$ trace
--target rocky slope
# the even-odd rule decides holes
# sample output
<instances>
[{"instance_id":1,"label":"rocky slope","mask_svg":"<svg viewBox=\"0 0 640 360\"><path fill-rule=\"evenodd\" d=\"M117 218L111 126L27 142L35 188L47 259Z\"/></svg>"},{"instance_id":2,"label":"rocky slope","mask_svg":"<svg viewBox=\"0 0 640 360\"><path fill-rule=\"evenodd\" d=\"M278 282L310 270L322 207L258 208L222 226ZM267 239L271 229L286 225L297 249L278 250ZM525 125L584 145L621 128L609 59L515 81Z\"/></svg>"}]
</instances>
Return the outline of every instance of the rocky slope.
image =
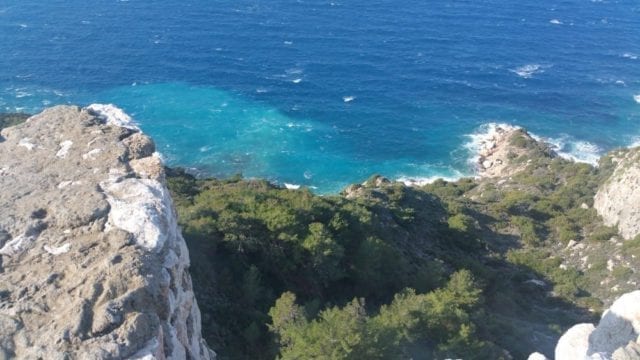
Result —
<instances>
[{"instance_id":1,"label":"rocky slope","mask_svg":"<svg viewBox=\"0 0 640 360\"><path fill-rule=\"evenodd\" d=\"M545 144L537 141L528 133L523 129L513 126L502 124L491 124L486 132L479 141L477 152L476 168L478 176L491 178L500 177L508 177L516 174L525 169L530 162L531 158L542 155L552 157L556 156ZM519 159L527 158L529 162L519 160Z\"/></svg>"},{"instance_id":2,"label":"rocky slope","mask_svg":"<svg viewBox=\"0 0 640 360\"><path fill-rule=\"evenodd\" d=\"M110 106L95 105L85 109L69 106L60 106L49 109L20 125L2 130L0 142L0 358L53 359L141 358L148 359L210 359L215 357L201 337L200 313L193 294L189 268L189 254L177 224L172 202L164 182L164 171L151 139L141 133L124 113Z\"/></svg>"},{"instance_id":3,"label":"rocky slope","mask_svg":"<svg viewBox=\"0 0 640 360\"><path fill-rule=\"evenodd\" d=\"M595 198L594 206L603 219L606 224L610 226L617 226L620 233L625 239L632 239L640 233L640 210L637 205L640 204L640 148L617 151L610 155L612 162L616 164L613 174L599 190Z\"/></svg>"}]
</instances>

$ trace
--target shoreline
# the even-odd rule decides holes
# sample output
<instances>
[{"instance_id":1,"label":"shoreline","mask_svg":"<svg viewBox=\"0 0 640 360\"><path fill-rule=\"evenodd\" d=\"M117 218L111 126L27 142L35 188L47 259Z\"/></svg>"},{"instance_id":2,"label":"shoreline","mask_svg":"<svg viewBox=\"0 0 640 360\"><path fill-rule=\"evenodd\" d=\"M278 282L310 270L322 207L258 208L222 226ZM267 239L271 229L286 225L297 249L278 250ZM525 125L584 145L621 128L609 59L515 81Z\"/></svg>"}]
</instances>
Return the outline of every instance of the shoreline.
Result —
<instances>
[{"instance_id":1,"label":"shoreline","mask_svg":"<svg viewBox=\"0 0 640 360\"><path fill-rule=\"evenodd\" d=\"M467 152L467 166L466 171L452 168L454 174L440 175L412 176L397 174L387 178L410 187L419 187L427 185L439 180L454 182L464 178L478 178L502 176L508 176L510 173L503 173L504 169L509 168L507 158L509 154L503 149L510 136L519 131L526 135L526 141L534 141L549 148L553 154L569 161L582 162L597 166L597 161L608 152L586 142L577 140L578 145L584 143L587 151L591 151L585 160L579 156L560 151L564 145L553 139L545 138L529 133L522 127L505 123L497 123L491 122L480 126L465 136L470 140L459 145ZM274 185L291 190L307 189L315 194L325 196L338 195L351 185L367 179L363 179L350 181L339 188L327 191L318 191L318 186L301 184L291 180L277 179L277 177L256 177L250 176L242 179L265 179ZM214 176L196 167L179 164L172 164L166 166L173 169L182 169L188 174L198 179L211 179L226 180L237 178L240 174L235 174L227 176ZM84 108L91 109L97 106L103 109L108 109L114 123L128 123L138 126L133 119L121 109L112 104L105 105L91 104ZM0 128L16 125L30 117L28 113L0 113ZM624 148L630 148L640 145L638 141Z\"/></svg>"}]
</instances>

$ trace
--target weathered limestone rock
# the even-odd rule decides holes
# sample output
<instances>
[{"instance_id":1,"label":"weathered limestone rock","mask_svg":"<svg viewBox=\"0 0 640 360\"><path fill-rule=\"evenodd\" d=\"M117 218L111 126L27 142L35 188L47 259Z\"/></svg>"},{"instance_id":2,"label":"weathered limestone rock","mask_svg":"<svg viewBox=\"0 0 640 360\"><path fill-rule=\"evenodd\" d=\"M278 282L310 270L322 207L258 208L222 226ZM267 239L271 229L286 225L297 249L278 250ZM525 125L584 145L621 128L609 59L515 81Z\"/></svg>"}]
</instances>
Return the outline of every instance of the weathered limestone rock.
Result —
<instances>
[{"instance_id":1,"label":"weathered limestone rock","mask_svg":"<svg viewBox=\"0 0 640 360\"><path fill-rule=\"evenodd\" d=\"M617 226L621 236L627 239L631 239L640 234L640 148L635 148L625 152L621 152L613 158L617 163L616 167L612 175L598 191L595 197L594 207L602 217L606 225L611 226Z\"/></svg>"},{"instance_id":2,"label":"weathered limestone rock","mask_svg":"<svg viewBox=\"0 0 640 360\"><path fill-rule=\"evenodd\" d=\"M189 257L186 245L178 228L172 202L164 182L164 173L160 159L155 155L153 142L136 128L125 113L113 106L97 105L85 109L69 106L57 106L32 117L23 124L2 130L0 142L0 358L55 359L141 358L148 359L211 359L216 355L209 350L201 336L200 315L194 296L189 272Z\"/></svg>"},{"instance_id":3,"label":"weathered limestone rock","mask_svg":"<svg viewBox=\"0 0 640 360\"><path fill-rule=\"evenodd\" d=\"M560 339L555 350L555 360L612 359L616 360L629 359L640 359L640 290L622 295L604 314L598 326L594 328L593 324L578 324L567 331Z\"/></svg>"},{"instance_id":4,"label":"weathered limestone rock","mask_svg":"<svg viewBox=\"0 0 640 360\"><path fill-rule=\"evenodd\" d=\"M555 350L555 359L564 359L568 360L577 359L583 360L586 359L589 349L589 337L595 328L593 324L579 324L574 326L564 333L559 340Z\"/></svg>"},{"instance_id":5,"label":"weathered limestone rock","mask_svg":"<svg viewBox=\"0 0 640 360\"><path fill-rule=\"evenodd\" d=\"M547 147L547 145L536 140L524 130L518 127L504 124L489 124L485 133L475 136L474 141L474 149L477 153L475 164L478 176L491 178L496 177L509 177L525 169L528 164L526 161L513 161L523 156L548 156L552 157L557 155Z\"/></svg>"},{"instance_id":6,"label":"weathered limestone rock","mask_svg":"<svg viewBox=\"0 0 640 360\"><path fill-rule=\"evenodd\" d=\"M527 360L549 360L546 356L540 353L537 352L530 354Z\"/></svg>"}]
</instances>

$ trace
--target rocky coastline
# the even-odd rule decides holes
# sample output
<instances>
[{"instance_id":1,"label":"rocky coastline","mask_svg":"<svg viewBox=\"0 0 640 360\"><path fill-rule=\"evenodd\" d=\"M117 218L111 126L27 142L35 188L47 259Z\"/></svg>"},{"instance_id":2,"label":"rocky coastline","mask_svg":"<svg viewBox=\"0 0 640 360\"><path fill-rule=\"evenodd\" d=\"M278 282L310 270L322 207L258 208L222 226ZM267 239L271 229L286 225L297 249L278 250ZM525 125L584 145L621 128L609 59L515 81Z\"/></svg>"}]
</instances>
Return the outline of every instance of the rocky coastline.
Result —
<instances>
[{"instance_id":1,"label":"rocky coastline","mask_svg":"<svg viewBox=\"0 0 640 360\"><path fill-rule=\"evenodd\" d=\"M152 140L143 134L128 115L111 105L91 105L85 108L58 105L24 121L24 116L2 117L0 137L0 340L0 358L59 358L216 359L203 337L202 321L189 271L191 262L168 187L164 166ZM541 249L557 259L553 272L594 275L594 269L603 267L588 286L592 300L610 308L603 313L599 324L579 323L553 338L547 329L533 332L533 343L544 347L528 359L545 359L552 354L557 360L588 359L640 359L640 297L637 258L633 245L640 240L640 160L638 148L617 150L602 158L598 172L588 165L562 170L568 163L522 128L496 124L479 143L474 163L478 178L430 185L414 183L411 188L379 176L346 188L339 198L377 208L387 226L409 238L415 235L395 225L398 214L414 220L416 211L401 201L437 205L436 197L444 203L443 221L449 232L484 239L486 248L509 257L506 247ZM568 201L553 191L562 186L579 186L584 190L567 207L573 213L595 221L584 228L565 232L566 222L573 221L544 201ZM556 298L560 294L551 281L532 269L519 284L539 298ZM429 216L431 229L417 229L429 252L442 220ZM576 289L567 298L586 298ZM584 178L571 178L571 172L584 172ZM550 219L537 220L543 210ZM284 191L305 191L290 187ZM599 314L596 306L587 310ZM539 231L545 225L550 231Z\"/></svg>"}]
</instances>

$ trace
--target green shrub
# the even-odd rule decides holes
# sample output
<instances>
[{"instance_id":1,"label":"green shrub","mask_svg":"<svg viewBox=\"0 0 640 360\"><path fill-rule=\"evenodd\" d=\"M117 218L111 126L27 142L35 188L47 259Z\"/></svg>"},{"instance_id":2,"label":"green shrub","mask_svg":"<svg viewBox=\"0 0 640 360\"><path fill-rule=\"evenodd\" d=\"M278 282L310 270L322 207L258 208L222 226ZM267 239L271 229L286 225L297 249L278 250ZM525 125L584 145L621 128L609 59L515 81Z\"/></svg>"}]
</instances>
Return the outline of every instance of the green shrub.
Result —
<instances>
[{"instance_id":1,"label":"green shrub","mask_svg":"<svg viewBox=\"0 0 640 360\"><path fill-rule=\"evenodd\" d=\"M593 231L589 236L589 240L598 242L602 241L606 241L610 239L618 234L617 228L602 225L597 227L593 230Z\"/></svg>"},{"instance_id":2,"label":"green shrub","mask_svg":"<svg viewBox=\"0 0 640 360\"><path fill-rule=\"evenodd\" d=\"M475 226L475 219L467 215L463 214L457 214L448 218L448 225L450 229L464 233L467 233L473 230Z\"/></svg>"},{"instance_id":3,"label":"green shrub","mask_svg":"<svg viewBox=\"0 0 640 360\"><path fill-rule=\"evenodd\" d=\"M518 230L520 234L522 240L526 245L534 247L541 245L542 241L538 234L537 226L534 221L530 218L522 216L511 216L511 222Z\"/></svg>"}]
</instances>

